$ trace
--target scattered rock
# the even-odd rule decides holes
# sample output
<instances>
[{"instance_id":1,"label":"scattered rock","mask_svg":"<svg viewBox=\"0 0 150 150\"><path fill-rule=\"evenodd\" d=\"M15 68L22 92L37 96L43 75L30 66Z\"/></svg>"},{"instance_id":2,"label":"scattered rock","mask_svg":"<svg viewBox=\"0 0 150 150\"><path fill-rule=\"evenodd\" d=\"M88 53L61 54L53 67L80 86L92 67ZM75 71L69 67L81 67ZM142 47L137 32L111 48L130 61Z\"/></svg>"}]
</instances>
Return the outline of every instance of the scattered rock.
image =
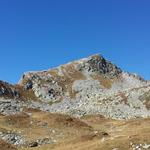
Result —
<instances>
[{"instance_id":1,"label":"scattered rock","mask_svg":"<svg viewBox=\"0 0 150 150\"><path fill-rule=\"evenodd\" d=\"M137 75L128 73L123 71L118 67L109 61L105 59L100 55L96 55L66 64L50 70L37 72L31 72L25 73L19 83L18 87L23 87L27 90L31 89L35 97L34 100L37 98L40 101L32 101L32 96L27 92L28 98L26 101L26 105L30 108L36 108L44 111L57 113L62 113L77 117L81 117L86 115L95 114L100 114L107 118L120 119L129 119L139 117L146 117L150 116L150 105L148 96L141 96L145 93L150 93L150 82L146 81ZM21 111L22 104L17 103L17 100L21 91L16 90L15 86L0 81L0 95L6 95L11 97L9 102L4 102L0 100L0 112L3 114L14 114ZM22 93L20 94L24 95L27 93Z\"/></svg>"},{"instance_id":2,"label":"scattered rock","mask_svg":"<svg viewBox=\"0 0 150 150\"><path fill-rule=\"evenodd\" d=\"M29 147L37 147L38 146L38 142L33 142L29 144Z\"/></svg>"},{"instance_id":3,"label":"scattered rock","mask_svg":"<svg viewBox=\"0 0 150 150\"><path fill-rule=\"evenodd\" d=\"M0 135L0 139L1 139L11 144L19 146L24 144L25 141L24 140L22 136L18 134L12 132L8 133L2 133L1 131Z\"/></svg>"},{"instance_id":4,"label":"scattered rock","mask_svg":"<svg viewBox=\"0 0 150 150\"><path fill-rule=\"evenodd\" d=\"M0 113L6 115L10 115L17 114L22 111L23 104L19 101L11 99L6 99L8 100L4 99L1 99L0 97Z\"/></svg>"},{"instance_id":5,"label":"scattered rock","mask_svg":"<svg viewBox=\"0 0 150 150\"><path fill-rule=\"evenodd\" d=\"M102 132L103 137L104 136L108 136L109 134L106 132Z\"/></svg>"},{"instance_id":6,"label":"scattered rock","mask_svg":"<svg viewBox=\"0 0 150 150\"><path fill-rule=\"evenodd\" d=\"M54 140L53 140L49 138L45 138L41 139L37 139L37 140L30 143L29 142L29 147L36 147L42 145L55 143Z\"/></svg>"}]
</instances>

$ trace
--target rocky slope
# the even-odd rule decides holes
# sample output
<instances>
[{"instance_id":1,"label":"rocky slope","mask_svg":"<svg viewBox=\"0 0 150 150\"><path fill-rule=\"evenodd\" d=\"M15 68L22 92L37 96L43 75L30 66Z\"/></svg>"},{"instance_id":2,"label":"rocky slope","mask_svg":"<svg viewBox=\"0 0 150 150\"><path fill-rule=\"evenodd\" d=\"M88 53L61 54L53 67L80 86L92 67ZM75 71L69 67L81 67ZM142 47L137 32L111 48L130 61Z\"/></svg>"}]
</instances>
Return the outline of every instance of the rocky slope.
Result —
<instances>
[{"instance_id":1,"label":"rocky slope","mask_svg":"<svg viewBox=\"0 0 150 150\"><path fill-rule=\"evenodd\" d=\"M97 131L94 125L87 119L81 119L87 116L94 116L99 115L102 117L108 118L108 120L115 119L124 121L125 120L137 118L148 118L150 115L150 82L145 80L136 74L132 74L124 71L109 61L105 59L100 55L94 55L92 56L47 70L36 72L28 72L23 75L18 84L14 85L1 81L0 82L0 139L2 139L2 144L6 147L11 147L10 145L5 145L5 143L26 147L34 147L39 145L56 143L56 141L62 141L61 138L71 137L86 136L91 136L104 139L106 135L101 130ZM28 127L32 135L28 136L27 131ZM149 148L148 142L149 138L145 137L147 146ZM39 131L43 136L39 136ZM82 134L77 133L77 131L81 132ZM41 118L47 119L43 121ZM53 120L53 124L49 123ZM111 130L109 134L113 134ZM12 149L16 149L13 145ZM37 115L41 116L40 119ZM74 131L72 128L73 125ZM62 132L62 135L59 133Z\"/></svg>"},{"instance_id":2,"label":"rocky slope","mask_svg":"<svg viewBox=\"0 0 150 150\"><path fill-rule=\"evenodd\" d=\"M102 56L98 55L94 55L87 58L72 62L46 71L34 72L29 72L24 74L20 80L18 85L10 85L7 83L0 81L0 91L1 101L0 110L3 114L16 113L15 111L21 111L21 105L28 107L34 108L38 108L42 110L52 112L56 112L68 114L74 116L81 116L89 114L100 114L106 117L118 119L126 119L138 117L146 117L150 115L150 104L149 100L150 94L150 84L141 77L135 74L131 74L123 71L115 65L109 61L105 60ZM8 107L8 112L3 101L3 97L6 105L11 105L17 108L12 112L13 108ZM14 98L14 101L10 100Z\"/></svg>"},{"instance_id":3,"label":"rocky slope","mask_svg":"<svg viewBox=\"0 0 150 150\"><path fill-rule=\"evenodd\" d=\"M105 60L102 56L98 55L94 55L87 58L76 61L60 66L56 68L45 71L35 72L31 72L25 73L19 82L19 85L24 87L27 91L32 89L39 102L35 101L31 103L29 107L38 108L45 111L63 113L75 116L82 116L86 114L101 114L107 117L118 119L125 119L137 117L146 117L150 115L150 111L149 109L150 105L149 100L149 91L150 89L149 82L144 80L143 78L135 74L131 74L123 71L115 65L109 61Z\"/></svg>"}]
</instances>

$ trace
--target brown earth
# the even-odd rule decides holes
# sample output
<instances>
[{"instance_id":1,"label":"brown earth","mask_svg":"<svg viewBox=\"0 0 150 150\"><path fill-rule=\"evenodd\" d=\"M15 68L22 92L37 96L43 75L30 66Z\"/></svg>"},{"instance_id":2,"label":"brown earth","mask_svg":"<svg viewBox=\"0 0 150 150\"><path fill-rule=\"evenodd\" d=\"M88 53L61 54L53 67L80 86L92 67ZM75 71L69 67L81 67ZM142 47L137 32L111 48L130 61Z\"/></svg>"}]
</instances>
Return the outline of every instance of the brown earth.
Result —
<instances>
[{"instance_id":1,"label":"brown earth","mask_svg":"<svg viewBox=\"0 0 150 150\"><path fill-rule=\"evenodd\" d=\"M32 142L38 139L48 138L50 139L54 139L57 141L53 144L46 144L40 145L36 147L17 148L3 141L0 141L0 149L3 150L16 150L14 149L23 150L71 150L69 149L76 150L110 150L114 149L123 150L133 150L131 143L134 145L139 144L150 143L150 118L144 119L141 118L129 120L128 121L107 119L100 115L88 116L79 119L75 118L65 115L48 113L33 109L24 109L24 113L17 115L6 116L2 115L0 117L0 129L4 131L13 131L17 133L21 133L25 138L28 142Z\"/></svg>"}]
</instances>

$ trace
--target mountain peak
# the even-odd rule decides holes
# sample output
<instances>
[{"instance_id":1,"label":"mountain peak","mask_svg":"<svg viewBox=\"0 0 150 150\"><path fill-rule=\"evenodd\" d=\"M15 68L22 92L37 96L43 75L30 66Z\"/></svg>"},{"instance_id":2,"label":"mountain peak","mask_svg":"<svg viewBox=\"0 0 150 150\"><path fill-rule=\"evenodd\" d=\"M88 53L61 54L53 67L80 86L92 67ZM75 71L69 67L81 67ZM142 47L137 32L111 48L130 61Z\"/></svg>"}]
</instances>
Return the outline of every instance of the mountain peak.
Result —
<instances>
[{"instance_id":1,"label":"mountain peak","mask_svg":"<svg viewBox=\"0 0 150 150\"><path fill-rule=\"evenodd\" d=\"M135 116L140 116L143 114L148 114L143 106L143 102L141 103L140 99L136 98L134 104L128 97L128 91L133 91L138 95L141 96L140 92L145 88L149 90L148 82L141 77L136 74L133 74L122 71L121 69L114 64L104 58L102 55L96 54L79 60L73 61L63 65L58 66L58 67L42 71L33 71L25 73L20 80L18 85L0 84L2 91L10 91L0 94L6 98L9 93L9 98L17 99L30 100L34 100L30 107L37 108L37 107L43 110L47 110L51 112L57 112L70 114L76 116L81 116L87 114L99 113L107 117L116 118L131 118ZM130 106L131 102L133 106L136 105L136 101L139 101L140 106L142 110L135 114ZM125 108L123 107L128 107L128 112L132 112L128 116L126 111L121 113L120 110ZM104 104L104 100L109 105L109 109L106 108L106 104ZM114 112L109 112L107 111L114 108ZM101 105L98 104L98 101L101 101ZM131 99L135 96L131 94ZM123 114L118 117L118 113ZM15 92L16 95L14 95L14 90ZM5 88L7 90L2 90ZM125 100L125 104L123 103ZM136 93L138 91L139 93Z\"/></svg>"},{"instance_id":2,"label":"mountain peak","mask_svg":"<svg viewBox=\"0 0 150 150\"><path fill-rule=\"evenodd\" d=\"M42 99L46 99L50 100L51 99L56 100L54 99L71 98L75 98L76 92L73 88L75 88L76 83L81 82L88 82L90 83L98 81L99 83L94 86L101 86L101 88L110 88L113 81L113 80L118 79L120 75L121 77L122 71L119 67L118 67L105 59L100 55L96 54L91 56L87 58L85 58L62 65L58 66L58 67L47 70L36 72L31 72L25 73L19 82L19 84L24 86L26 89L33 88L34 91L37 97L41 97ZM56 91L52 94L50 94L50 91Z\"/></svg>"},{"instance_id":3,"label":"mountain peak","mask_svg":"<svg viewBox=\"0 0 150 150\"><path fill-rule=\"evenodd\" d=\"M37 97L45 101L45 102L52 101L52 102L56 101L60 101L64 99L76 99L76 96L81 92L85 91L91 93L97 92L102 93L102 91L109 92L113 91L124 90L130 88L142 86L146 82L139 77L139 76L132 74L130 74L121 70L121 69L109 61L105 59L102 55L97 54L89 57L85 58L62 65L58 66L58 67L47 70L36 72L31 72L25 73L19 83L20 85L25 87L25 89L32 89Z\"/></svg>"}]
</instances>

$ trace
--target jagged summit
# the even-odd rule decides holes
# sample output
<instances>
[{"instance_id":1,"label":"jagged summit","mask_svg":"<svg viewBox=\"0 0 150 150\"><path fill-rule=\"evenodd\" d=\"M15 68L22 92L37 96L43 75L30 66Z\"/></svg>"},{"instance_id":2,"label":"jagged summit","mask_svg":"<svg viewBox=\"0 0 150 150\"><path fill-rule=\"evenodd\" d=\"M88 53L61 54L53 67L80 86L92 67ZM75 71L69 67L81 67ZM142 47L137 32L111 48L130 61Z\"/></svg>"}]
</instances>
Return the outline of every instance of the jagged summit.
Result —
<instances>
[{"instance_id":1,"label":"jagged summit","mask_svg":"<svg viewBox=\"0 0 150 150\"><path fill-rule=\"evenodd\" d=\"M26 75L27 76L30 74L42 73L53 70L61 70L63 68L67 68L69 66L73 66L75 70L76 69L78 70L76 71L87 72L91 73L93 72L101 74L105 74L105 75L110 77L111 78L112 78L120 74L123 71L120 68L113 64L109 61L106 60L102 55L96 54L94 55L93 55L87 58L85 58L71 62L67 63L68 64L61 65L58 67L50 69L46 71L47 70L41 71L37 71L39 72L35 71L27 72L23 75L23 79ZM19 83L20 83L23 81L21 80Z\"/></svg>"}]
</instances>

